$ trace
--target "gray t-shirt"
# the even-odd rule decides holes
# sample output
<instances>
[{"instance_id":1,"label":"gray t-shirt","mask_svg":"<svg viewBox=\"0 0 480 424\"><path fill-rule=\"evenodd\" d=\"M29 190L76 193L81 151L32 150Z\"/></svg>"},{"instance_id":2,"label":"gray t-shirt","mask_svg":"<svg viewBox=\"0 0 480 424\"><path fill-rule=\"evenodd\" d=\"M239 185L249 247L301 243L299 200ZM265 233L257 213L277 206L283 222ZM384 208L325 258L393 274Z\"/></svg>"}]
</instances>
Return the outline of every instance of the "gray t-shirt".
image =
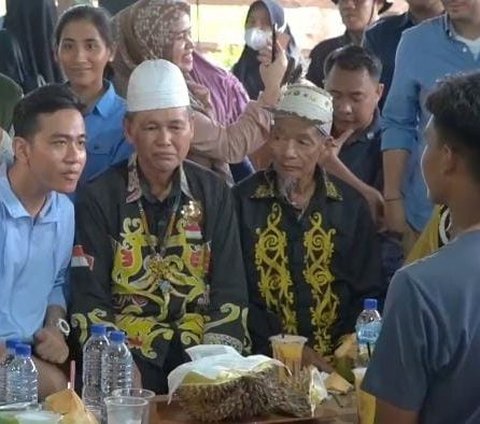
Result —
<instances>
[{"instance_id":1,"label":"gray t-shirt","mask_svg":"<svg viewBox=\"0 0 480 424\"><path fill-rule=\"evenodd\" d=\"M461 236L431 256L400 270L391 282L385 305L382 331L363 384L364 389L377 397L402 409L420 412L420 423L451 424L480 423L480 231L474 231Z\"/></svg>"}]
</instances>

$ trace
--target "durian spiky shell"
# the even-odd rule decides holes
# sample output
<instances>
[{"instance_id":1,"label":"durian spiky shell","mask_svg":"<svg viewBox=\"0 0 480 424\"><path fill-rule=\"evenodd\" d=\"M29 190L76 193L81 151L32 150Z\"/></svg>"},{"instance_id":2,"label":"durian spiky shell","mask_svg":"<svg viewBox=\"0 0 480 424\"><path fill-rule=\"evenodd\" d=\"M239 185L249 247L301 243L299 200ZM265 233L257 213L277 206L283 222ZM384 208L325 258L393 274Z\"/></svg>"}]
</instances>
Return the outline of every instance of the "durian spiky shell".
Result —
<instances>
[{"instance_id":1,"label":"durian spiky shell","mask_svg":"<svg viewBox=\"0 0 480 424\"><path fill-rule=\"evenodd\" d=\"M275 383L276 367L270 367L259 372L252 373L221 384L189 384L180 386L177 392L182 406L192 418L204 422L215 422L227 420L236 420L260 416L268 413L276 406L280 397Z\"/></svg>"}]
</instances>

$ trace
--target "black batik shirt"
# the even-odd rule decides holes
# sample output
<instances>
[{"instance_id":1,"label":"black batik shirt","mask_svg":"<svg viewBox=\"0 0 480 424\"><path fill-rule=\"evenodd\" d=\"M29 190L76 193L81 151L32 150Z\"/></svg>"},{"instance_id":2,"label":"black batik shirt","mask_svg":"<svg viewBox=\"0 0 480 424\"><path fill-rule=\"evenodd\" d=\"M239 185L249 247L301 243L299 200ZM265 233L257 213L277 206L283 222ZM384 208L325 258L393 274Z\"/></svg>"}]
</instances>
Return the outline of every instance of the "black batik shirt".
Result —
<instances>
[{"instance_id":1,"label":"black batik shirt","mask_svg":"<svg viewBox=\"0 0 480 424\"><path fill-rule=\"evenodd\" d=\"M79 191L76 204L76 244L72 261L71 290L71 318L75 337L82 345L88 336L89 325L96 323L109 323L126 332L132 353L161 367L166 357L172 340L179 341L184 348L201 343L214 343L229 344L241 351L245 346L245 334L247 294L237 223L232 195L226 184L211 172L190 162L184 162L175 175L170 194L162 203L149 194L148 185L139 178L135 154L130 161L112 169ZM166 249L159 267L152 269L150 261L154 258L141 217L138 201L140 200L146 213L150 233L156 244L165 244ZM177 196L180 196L171 234L167 227Z\"/></svg>"},{"instance_id":2,"label":"black batik shirt","mask_svg":"<svg viewBox=\"0 0 480 424\"><path fill-rule=\"evenodd\" d=\"M279 194L276 185L276 175L273 169L258 173L240 183L235 189L238 217L249 292L249 311L248 326L255 353L270 353L268 337L281 333L304 335L309 339L309 345L321 354L328 355L332 353L341 335L353 332L356 319L362 308L363 299L367 297L383 298L385 294L381 278L380 257L375 234L375 229L366 203L354 190L345 185L327 180L319 168L316 173L316 189L308 207L302 215Z\"/></svg>"}]
</instances>

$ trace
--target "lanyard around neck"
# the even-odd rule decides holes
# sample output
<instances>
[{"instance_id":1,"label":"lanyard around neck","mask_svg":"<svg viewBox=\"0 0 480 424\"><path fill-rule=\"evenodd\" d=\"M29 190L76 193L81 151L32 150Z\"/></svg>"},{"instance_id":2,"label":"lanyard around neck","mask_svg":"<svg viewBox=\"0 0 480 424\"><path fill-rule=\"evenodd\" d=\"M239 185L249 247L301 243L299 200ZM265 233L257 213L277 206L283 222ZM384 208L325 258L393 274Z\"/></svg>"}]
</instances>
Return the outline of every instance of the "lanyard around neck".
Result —
<instances>
[{"instance_id":1,"label":"lanyard around neck","mask_svg":"<svg viewBox=\"0 0 480 424\"><path fill-rule=\"evenodd\" d=\"M181 191L175 197L175 201L173 209L172 209L167 229L164 234L162 242L159 246L158 242L158 238L156 243L150 231L148 220L141 199L138 199L137 203L139 210L140 215L149 246L152 254L163 258L165 256L167 244L168 239L172 234L178 209L180 205L181 197ZM160 250L157 249L160 247Z\"/></svg>"}]
</instances>

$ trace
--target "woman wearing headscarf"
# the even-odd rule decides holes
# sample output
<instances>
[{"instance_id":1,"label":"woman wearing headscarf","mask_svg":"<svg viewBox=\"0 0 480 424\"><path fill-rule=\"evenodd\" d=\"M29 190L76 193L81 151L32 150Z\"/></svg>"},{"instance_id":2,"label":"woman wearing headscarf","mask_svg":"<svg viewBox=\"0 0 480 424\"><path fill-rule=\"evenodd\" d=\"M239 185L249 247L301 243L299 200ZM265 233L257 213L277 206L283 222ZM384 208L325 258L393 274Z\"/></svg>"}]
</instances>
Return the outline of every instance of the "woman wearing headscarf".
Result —
<instances>
[{"instance_id":1,"label":"woman wearing headscarf","mask_svg":"<svg viewBox=\"0 0 480 424\"><path fill-rule=\"evenodd\" d=\"M265 82L265 90L260 97L258 102L249 102L244 112L235 123L224 126L218 122L212 102L210 90L205 86L194 81L191 75L194 60L191 36L190 5L184 0L140 0L133 5L125 9L114 17L114 29L116 33L117 51L114 61L115 81L119 94L125 94L129 76L135 67L145 60L152 59L166 59L176 64L183 72L189 88L191 103L194 113L194 138L190 152L191 159L225 176L231 182L231 175L226 163L239 163L247 154L256 150L267 140L270 129L271 115L263 108L274 106L280 97L280 87L286 68L286 59L283 50L277 45L277 58L273 63L269 63L270 53L265 48L261 55L263 62L261 72Z\"/></svg>"},{"instance_id":2,"label":"woman wearing headscarf","mask_svg":"<svg viewBox=\"0 0 480 424\"><path fill-rule=\"evenodd\" d=\"M249 97L242 84L233 74L215 65L209 61L198 52L194 52L193 57L194 61L192 70L189 74L195 82L208 88L210 92L210 98L215 116L216 121L222 125L229 125L235 123L243 113L249 101ZM245 158L241 163L229 165L235 182L241 181L255 171L249 159Z\"/></svg>"},{"instance_id":3,"label":"woman wearing headscarf","mask_svg":"<svg viewBox=\"0 0 480 424\"><path fill-rule=\"evenodd\" d=\"M22 97L22 90L13 80L0 73L0 166L4 163L8 163L12 161L13 157L12 141L9 133L12 126L13 111L16 104Z\"/></svg>"},{"instance_id":4,"label":"woman wearing headscarf","mask_svg":"<svg viewBox=\"0 0 480 424\"><path fill-rule=\"evenodd\" d=\"M284 10L275 0L259 0L252 3L248 11L245 26L245 47L238 61L234 66L232 71L237 78L241 81L248 93L251 99L257 99L259 94L264 88L259 69L260 63L258 58L259 50L265 46L272 38L272 34L276 31L285 34L288 41L286 52L288 60L288 68L283 82L288 83L296 82L302 74L302 64L301 55L289 26L286 22Z\"/></svg>"},{"instance_id":5,"label":"woman wearing headscarf","mask_svg":"<svg viewBox=\"0 0 480 424\"><path fill-rule=\"evenodd\" d=\"M54 54L52 46L52 42L57 16L55 0L6 0L7 11L4 22L4 28L20 47L26 75L22 85L24 92L28 92L46 82L61 82L62 78L60 70L54 59Z\"/></svg>"}]
</instances>

